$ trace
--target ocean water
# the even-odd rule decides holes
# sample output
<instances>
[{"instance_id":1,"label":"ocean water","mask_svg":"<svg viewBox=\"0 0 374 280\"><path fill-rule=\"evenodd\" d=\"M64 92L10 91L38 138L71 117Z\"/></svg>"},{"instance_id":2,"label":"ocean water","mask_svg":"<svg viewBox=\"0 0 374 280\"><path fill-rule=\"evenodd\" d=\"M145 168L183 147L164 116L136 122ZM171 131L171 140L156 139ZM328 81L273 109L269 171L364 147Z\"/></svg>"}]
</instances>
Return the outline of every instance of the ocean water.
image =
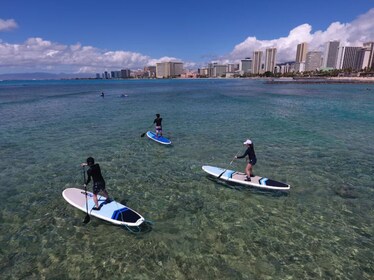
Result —
<instances>
[{"instance_id":1,"label":"ocean water","mask_svg":"<svg viewBox=\"0 0 374 280\"><path fill-rule=\"evenodd\" d=\"M235 79L199 80L66 81L0 81L0 199L0 279L313 279L374 279L374 160L374 85L361 84L266 84L261 80ZM60 194L67 187L82 187L83 177L79 164L92 155L101 166L109 194L137 211L153 223L146 232L135 234L92 217L90 223L83 225L85 213L69 205ZM244 171L246 161L238 160L229 165L235 154L245 150L242 144L248 137L253 140L258 161L254 169L254 174L289 183L291 187L289 194L256 191L238 186L229 186L211 179L201 169L203 164ZM164 135L172 140L173 146L164 146L140 136L151 127L156 113L160 113L163 118ZM103 90L105 98L98 96Z\"/></svg>"}]
</instances>

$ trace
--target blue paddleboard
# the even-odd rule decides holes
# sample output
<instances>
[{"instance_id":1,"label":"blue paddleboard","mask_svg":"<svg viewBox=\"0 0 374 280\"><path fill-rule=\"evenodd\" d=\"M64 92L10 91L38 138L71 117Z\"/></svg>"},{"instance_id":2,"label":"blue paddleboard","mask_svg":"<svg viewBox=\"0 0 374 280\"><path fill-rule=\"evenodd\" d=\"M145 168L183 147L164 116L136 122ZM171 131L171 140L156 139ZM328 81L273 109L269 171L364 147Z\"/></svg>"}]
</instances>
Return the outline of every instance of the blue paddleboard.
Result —
<instances>
[{"instance_id":1,"label":"blue paddleboard","mask_svg":"<svg viewBox=\"0 0 374 280\"><path fill-rule=\"evenodd\" d=\"M162 136L157 137L155 133L150 131L149 130L146 134L148 138L149 138L157 142L162 144L167 145L171 144L171 141L168 139Z\"/></svg>"}]
</instances>

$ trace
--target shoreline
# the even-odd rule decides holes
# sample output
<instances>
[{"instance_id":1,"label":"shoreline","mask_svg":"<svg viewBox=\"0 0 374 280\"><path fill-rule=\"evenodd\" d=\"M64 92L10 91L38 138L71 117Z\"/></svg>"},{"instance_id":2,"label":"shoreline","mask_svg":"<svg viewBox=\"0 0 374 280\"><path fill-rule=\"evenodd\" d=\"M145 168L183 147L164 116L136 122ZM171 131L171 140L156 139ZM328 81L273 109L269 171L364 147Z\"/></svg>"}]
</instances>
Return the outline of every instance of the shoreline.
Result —
<instances>
[{"instance_id":1,"label":"shoreline","mask_svg":"<svg viewBox=\"0 0 374 280\"><path fill-rule=\"evenodd\" d=\"M317 78L310 77L312 78L302 78L292 79L294 78L289 79L281 78L277 79L273 79L265 82L267 84L287 84L291 83L298 84L374 84L374 77L335 77L323 78L315 77Z\"/></svg>"}]
</instances>

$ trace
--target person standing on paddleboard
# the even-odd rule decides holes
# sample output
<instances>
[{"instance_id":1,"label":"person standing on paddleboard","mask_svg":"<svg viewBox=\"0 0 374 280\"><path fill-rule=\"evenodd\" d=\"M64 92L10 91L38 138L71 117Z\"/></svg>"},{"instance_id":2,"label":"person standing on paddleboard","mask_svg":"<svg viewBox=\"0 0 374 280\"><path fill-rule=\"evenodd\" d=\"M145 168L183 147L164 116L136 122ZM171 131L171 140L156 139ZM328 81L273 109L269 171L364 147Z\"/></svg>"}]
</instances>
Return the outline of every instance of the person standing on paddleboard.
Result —
<instances>
[{"instance_id":1,"label":"person standing on paddleboard","mask_svg":"<svg viewBox=\"0 0 374 280\"><path fill-rule=\"evenodd\" d=\"M162 117L161 119L160 114L156 114L156 118L153 123L156 124L156 128L155 126L156 131L156 135L157 137L162 136Z\"/></svg>"},{"instance_id":2,"label":"person standing on paddleboard","mask_svg":"<svg viewBox=\"0 0 374 280\"><path fill-rule=\"evenodd\" d=\"M85 163L80 164L83 166L87 166L89 167L87 171L87 180L85 183L85 187L90 182L92 177L93 183L93 198L95 205L95 207L91 209L94 210L100 210L100 208L98 204L98 200L97 195L101 190L106 200L105 202L110 202L109 196L105 188L105 182L103 177L101 173L101 170L99 164L95 163L94 158L90 157L88 157Z\"/></svg>"},{"instance_id":3,"label":"person standing on paddleboard","mask_svg":"<svg viewBox=\"0 0 374 280\"><path fill-rule=\"evenodd\" d=\"M243 144L247 146L247 150L245 152L242 156L235 156L236 159L244 158L244 157L248 156L248 162L246 167L245 172L247 176L245 180L246 181L251 181L251 177L254 177L252 170L253 166L256 164L257 160L254 149L253 142L249 139L247 139Z\"/></svg>"}]
</instances>

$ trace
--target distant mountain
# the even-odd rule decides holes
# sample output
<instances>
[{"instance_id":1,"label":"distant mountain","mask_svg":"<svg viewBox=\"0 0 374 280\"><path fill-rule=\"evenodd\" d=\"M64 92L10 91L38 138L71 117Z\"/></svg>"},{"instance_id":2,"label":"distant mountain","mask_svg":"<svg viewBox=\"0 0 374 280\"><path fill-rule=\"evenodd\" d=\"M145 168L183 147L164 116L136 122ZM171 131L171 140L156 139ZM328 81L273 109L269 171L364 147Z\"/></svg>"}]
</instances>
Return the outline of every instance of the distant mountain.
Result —
<instances>
[{"instance_id":1,"label":"distant mountain","mask_svg":"<svg viewBox=\"0 0 374 280\"><path fill-rule=\"evenodd\" d=\"M58 74L52 73L36 72L34 73L20 73L4 74L0 74L0 80L51 80L68 79L72 79L79 78L77 79L86 78L94 78L96 74L72 74L60 73Z\"/></svg>"}]
</instances>

